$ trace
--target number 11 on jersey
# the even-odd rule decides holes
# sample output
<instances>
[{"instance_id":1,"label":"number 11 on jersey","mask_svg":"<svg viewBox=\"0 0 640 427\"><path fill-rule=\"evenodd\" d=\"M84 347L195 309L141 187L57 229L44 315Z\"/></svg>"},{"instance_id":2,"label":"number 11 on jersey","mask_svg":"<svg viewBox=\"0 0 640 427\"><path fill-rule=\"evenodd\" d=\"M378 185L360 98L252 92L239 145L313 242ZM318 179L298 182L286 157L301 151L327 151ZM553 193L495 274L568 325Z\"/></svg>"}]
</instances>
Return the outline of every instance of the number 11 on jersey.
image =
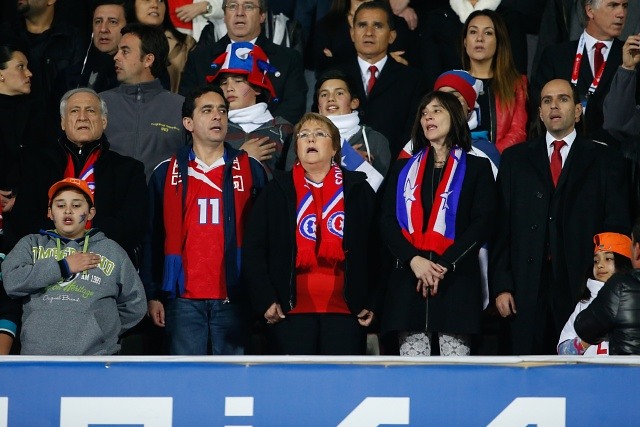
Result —
<instances>
[{"instance_id":1,"label":"number 11 on jersey","mask_svg":"<svg viewBox=\"0 0 640 427\"><path fill-rule=\"evenodd\" d=\"M205 198L198 199L199 211L199 220L200 224L219 224L220 212L220 199L216 198L211 199Z\"/></svg>"}]
</instances>

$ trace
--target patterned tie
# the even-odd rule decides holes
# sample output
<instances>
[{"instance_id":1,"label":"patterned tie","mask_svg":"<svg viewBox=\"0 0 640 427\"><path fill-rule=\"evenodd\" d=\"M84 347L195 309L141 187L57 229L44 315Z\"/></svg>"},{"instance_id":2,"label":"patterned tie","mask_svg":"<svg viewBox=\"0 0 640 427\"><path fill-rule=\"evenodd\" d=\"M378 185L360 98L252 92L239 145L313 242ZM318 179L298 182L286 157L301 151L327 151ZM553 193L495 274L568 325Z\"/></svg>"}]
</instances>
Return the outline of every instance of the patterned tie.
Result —
<instances>
[{"instance_id":1,"label":"patterned tie","mask_svg":"<svg viewBox=\"0 0 640 427\"><path fill-rule=\"evenodd\" d=\"M557 140L552 142L554 149L551 155L550 164L551 173L554 186L557 186L558 181L562 168L562 159L560 151L562 147L567 144L561 140Z\"/></svg>"},{"instance_id":2,"label":"patterned tie","mask_svg":"<svg viewBox=\"0 0 640 427\"><path fill-rule=\"evenodd\" d=\"M370 73L370 75L367 86L367 94L368 96L371 92L371 91L377 80L376 75L377 70L378 71L377 66L373 65L368 68Z\"/></svg>"},{"instance_id":3,"label":"patterned tie","mask_svg":"<svg viewBox=\"0 0 640 427\"><path fill-rule=\"evenodd\" d=\"M598 72L604 61L604 57L602 53L602 49L606 46L605 44L601 42L597 42L594 46L594 77L597 76Z\"/></svg>"}]
</instances>

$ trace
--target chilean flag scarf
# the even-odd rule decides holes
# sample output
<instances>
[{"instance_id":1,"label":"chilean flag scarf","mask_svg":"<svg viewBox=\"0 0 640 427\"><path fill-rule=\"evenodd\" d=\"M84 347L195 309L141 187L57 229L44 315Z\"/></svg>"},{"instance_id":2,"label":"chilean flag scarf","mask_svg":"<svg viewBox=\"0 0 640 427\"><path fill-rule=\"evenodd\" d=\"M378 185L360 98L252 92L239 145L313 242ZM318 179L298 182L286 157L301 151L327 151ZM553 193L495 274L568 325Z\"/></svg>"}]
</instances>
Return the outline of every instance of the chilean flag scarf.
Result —
<instances>
[{"instance_id":1,"label":"chilean flag scarf","mask_svg":"<svg viewBox=\"0 0 640 427\"><path fill-rule=\"evenodd\" d=\"M344 228L344 206L343 177L342 172L337 165L333 165L324 179L320 191L322 195L322 200L315 200L309 183L305 177L305 170L298 161L293 167L293 178L296 195L297 219L296 244L297 248L296 261L296 267L308 271L323 261L333 266L337 263L345 259L342 243Z\"/></svg>"},{"instance_id":2,"label":"chilean flag scarf","mask_svg":"<svg viewBox=\"0 0 640 427\"><path fill-rule=\"evenodd\" d=\"M438 186L426 229L424 231L424 207L422 202L421 191L428 155L430 148L425 148L415 155L411 157L400 173L397 186L396 203L396 217L404 236L417 248L424 251L432 251L440 255L455 241L455 227L459 198L466 170L467 153L455 145L450 151L442 178Z\"/></svg>"}]
</instances>

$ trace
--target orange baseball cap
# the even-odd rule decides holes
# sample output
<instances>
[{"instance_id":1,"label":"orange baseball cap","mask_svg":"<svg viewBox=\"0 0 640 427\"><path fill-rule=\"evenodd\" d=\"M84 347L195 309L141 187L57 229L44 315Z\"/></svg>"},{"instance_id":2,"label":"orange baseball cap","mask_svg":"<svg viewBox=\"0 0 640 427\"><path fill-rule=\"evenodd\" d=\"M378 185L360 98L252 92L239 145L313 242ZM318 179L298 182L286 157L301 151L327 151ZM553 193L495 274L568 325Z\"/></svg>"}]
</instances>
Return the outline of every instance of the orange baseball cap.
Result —
<instances>
[{"instance_id":1,"label":"orange baseball cap","mask_svg":"<svg viewBox=\"0 0 640 427\"><path fill-rule=\"evenodd\" d=\"M594 254L598 252L615 252L628 258L632 258L631 249L631 245L632 243L630 237L622 234L610 232L606 232L604 233L596 234L594 237L595 248L594 249Z\"/></svg>"},{"instance_id":2,"label":"orange baseball cap","mask_svg":"<svg viewBox=\"0 0 640 427\"><path fill-rule=\"evenodd\" d=\"M68 187L73 187L88 196L91 201L92 206L94 203L94 198L93 194L88 185L86 181L76 178L66 178L62 180L57 182L51 186L48 192L49 201L49 205L52 205L52 200L56 193L61 189Z\"/></svg>"}]
</instances>

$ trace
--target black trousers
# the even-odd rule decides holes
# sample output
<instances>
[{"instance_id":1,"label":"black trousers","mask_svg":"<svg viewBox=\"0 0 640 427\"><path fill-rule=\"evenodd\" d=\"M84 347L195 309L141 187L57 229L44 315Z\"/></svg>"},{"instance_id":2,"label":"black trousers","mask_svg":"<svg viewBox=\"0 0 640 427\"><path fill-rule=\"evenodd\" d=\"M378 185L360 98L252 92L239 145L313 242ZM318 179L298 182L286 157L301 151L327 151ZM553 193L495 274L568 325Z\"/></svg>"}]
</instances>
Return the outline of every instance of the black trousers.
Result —
<instances>
[{"instance_id":1,"label":"black trousers","mask_svg":"<svg viewBox=\"0 0 640 427\"><path fill-rule=\"evenodd\" d=\"M533 349L532 354L537 355L556 355L559 336L575 305L572 303L570 290L566 279L562 280L555 277L552 262L552 260L547 260L543 265L536 309L536 314L533 335Z\"/></svg>"},{"instance_id":2,"label":"black trousers","mask_svg":"<svg viewBox=\"0 0 640 427\"><path fill-rule=\"evenodd\" d=\"M272 335L275 340L278 353L289 355L364 355L366 348L366 330L360 326L355 315L349 314L289 314L282 321L270 327Z\"/></svg>"}]
</instances>

